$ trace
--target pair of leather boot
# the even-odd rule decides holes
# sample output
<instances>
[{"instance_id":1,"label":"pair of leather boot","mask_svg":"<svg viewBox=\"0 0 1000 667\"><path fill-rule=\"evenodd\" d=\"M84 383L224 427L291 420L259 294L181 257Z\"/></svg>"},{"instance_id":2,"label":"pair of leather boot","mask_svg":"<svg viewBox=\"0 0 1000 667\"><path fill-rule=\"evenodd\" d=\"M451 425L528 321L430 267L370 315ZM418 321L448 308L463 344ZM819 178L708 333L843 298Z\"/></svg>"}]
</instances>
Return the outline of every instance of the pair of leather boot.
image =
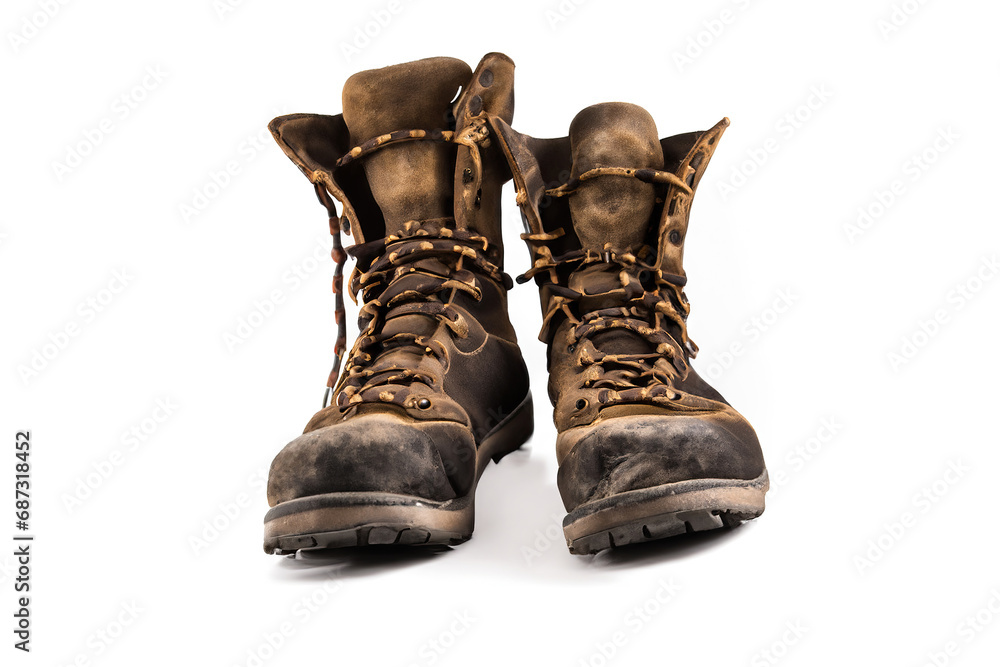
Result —
<instances>
[{"instance_id":1,"label":"pair of leather boot","mask_svg":"<svg viewBox=\"0 0 1000 667\"><path fill-rule=\"evenodd\" d=\"M760 447L751 425L690 367L697 349L688 337L683 252L692 197L728 120L708 130L659 139L654 120L639 106L621 103L600 104L581 110L562 139L537 139L512 130L514 64L507 56L492 52L474 69L453 58L433 58L354 74L344 85L342 115L291 114L274 119L269 127L284 152L305 173L328 212L334 248L338 335L324 406L277 456L270 468L264 549L269 553L366 545L458 544L473 534L475 488L486 466L520 447L533 433L533 416L528 374L508 315L507 292L514 284L505 272L500 217L502 184L513 177L533 266L520 279L538 284L545 324L539 337L548 345L549 389L557 430L558 486L568 513L563 526L570 552L583 553L736 523L762 514L768 482ZM342 293L344 287L360 305L358 336L347 351ZM344 286L342 272L348 254L357 261ZM343 250L340 232L350 234L356 243Z\"/></svg>"}]
</instances>

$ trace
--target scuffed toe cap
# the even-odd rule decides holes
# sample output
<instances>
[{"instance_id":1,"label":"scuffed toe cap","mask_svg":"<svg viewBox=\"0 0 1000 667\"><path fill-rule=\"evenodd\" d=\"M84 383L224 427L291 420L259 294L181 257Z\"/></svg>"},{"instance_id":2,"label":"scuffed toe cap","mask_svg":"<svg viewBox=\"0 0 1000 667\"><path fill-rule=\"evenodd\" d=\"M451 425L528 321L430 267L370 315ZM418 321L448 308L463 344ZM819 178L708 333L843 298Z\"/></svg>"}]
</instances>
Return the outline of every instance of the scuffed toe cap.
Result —
<instances>
[{"instance_id":1,"label":"scuffed toe cap","mask_svg":"<svg viewBox=\"0 0 1000 667\"><path fill-rule=\"evenodd\" d=\"M340 492L380 492L410 495L437 501L448 500L467 493L475 476L476 444L468 428L453 422L434 422L410 423L389 415L369 415L305 433L285 446L271 463L267 492L270 505L313 495Z\"/></svg>"},{"instance_id":2,"label":"scuffed toe cap","mask_svg":"<svg viewBox=\"0 0 1000 667\"><path fill-rule=\"evenodd\" d=\"M764 461L758 440L751 426L734 411L730 413L687 415L641 415L608 419L595 426L579 440L559 466L558 485L565 507L570 511L581 504L625 492L694 479L755 479L764 472Z\"/></svg>"}]
</instances>

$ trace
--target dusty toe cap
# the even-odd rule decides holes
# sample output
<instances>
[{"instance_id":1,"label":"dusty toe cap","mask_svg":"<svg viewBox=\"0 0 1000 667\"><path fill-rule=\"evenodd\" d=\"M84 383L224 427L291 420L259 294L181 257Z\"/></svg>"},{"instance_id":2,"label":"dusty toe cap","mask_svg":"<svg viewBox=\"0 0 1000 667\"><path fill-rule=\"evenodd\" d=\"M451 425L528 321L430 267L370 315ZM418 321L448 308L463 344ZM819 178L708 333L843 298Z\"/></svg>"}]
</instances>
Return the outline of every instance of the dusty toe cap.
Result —
<instances>
[{"instance_id":1,"label":"dusty toe cap","mask_svg":"<svg viewBox=\"0 0 1000 667\"><path fill-rule=\"evenodd\" d=\"M407 422L390 415L366 415L305 433L286 445L272 462L268 482L268 501L271 506L297 498L335 492L380 492L410 495L437 501L444 501L467 493L475 478L476 444L469 429L455 422Z\"/></svg>"},{"instance_id":2,"label":"dusty toe cap","mask_svg":"<svg viewBox=\"0 0 1000 667\"><path fill-rule=\"evenodd\" d=\"M581 504L625 492L694 479L754 479L764 472L764 461L758 440L751 426L734 412L684 415L641 415L608 419L592 427L580 439L562 462L558 474L558 485L567 511Z\"/></svg>"}]
</instances>

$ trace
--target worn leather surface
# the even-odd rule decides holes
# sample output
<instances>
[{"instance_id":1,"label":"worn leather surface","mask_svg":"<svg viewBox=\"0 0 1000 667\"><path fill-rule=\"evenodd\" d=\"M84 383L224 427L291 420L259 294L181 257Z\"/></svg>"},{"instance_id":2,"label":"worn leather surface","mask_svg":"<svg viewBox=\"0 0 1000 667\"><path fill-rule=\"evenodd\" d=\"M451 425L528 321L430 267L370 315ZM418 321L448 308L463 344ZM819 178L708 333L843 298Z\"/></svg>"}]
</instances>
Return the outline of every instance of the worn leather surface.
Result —
<instances>
[{"instance_id":1,"label":"worn leather surface","mask_svg":"<svg viewBox=\"0 0 1000 667\"><path fill-rule=\"evenodd\" d=\"M561 462L558 474L558 485L567 510L583 503L630 491L694 479L755 479L763 470L763 461L756 437L748 422L733 409L702 413L682 414L632 414L604 419L590 427Z\"/></svg>"},{"instance_id":2,"label":"worn leather surface","mask_svg":"<svg viewBox=\"0 0 1000 667\"><path fill-rule=\"evenodd\" d=\"M710 129L659 139L654 121L645 110L631 104L611 103L587 107L574 118L567 138L539 139L514 131L501 119L492 120L512 169L533 266L525 275L539 285L544 324L539 338L548 344L549 390L557 430L558 485L567 509L624 492L693 479L754 479L765 471L759 440L748 422L690 367L698 349L688 337L686 321L690 308L684 289L683 251L692 198L729 119Z\"/></svg>"},{"instance_id":3,"label":"worn leather surface","mask_svg":"<svg viewBox=\"0 0 1000 667\"><path fill-rule=\"evenodd\" d=\"M528 376L508 315L499 212L500 189L511 173L494 139L490 117L510 123L513 112L513 61L501 54L487 54L473 72L464 62L450 58L432 58L354 74L343 87L343 115L294 114L277 118L269 126L280 146L312 183L321 185L341 205L339 226L357 241L348 251L357 260L348 287L362 302L357 340L346 359L330 405L314 415L301 436L287 445L272 462L267 494L271 505L309 495L342 491L382 491L445 500L469 493L475 480L477 445L528 396Z\"/></svg>"}]
</instances>

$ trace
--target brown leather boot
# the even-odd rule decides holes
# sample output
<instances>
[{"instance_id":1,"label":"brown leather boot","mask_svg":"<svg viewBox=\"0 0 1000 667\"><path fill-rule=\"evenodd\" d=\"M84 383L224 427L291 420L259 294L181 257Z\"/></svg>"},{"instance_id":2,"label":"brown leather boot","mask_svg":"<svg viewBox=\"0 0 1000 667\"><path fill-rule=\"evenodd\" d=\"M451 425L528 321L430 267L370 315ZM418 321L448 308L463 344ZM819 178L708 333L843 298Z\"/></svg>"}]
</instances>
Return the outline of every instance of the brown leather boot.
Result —
<instances>
[{"instance_id":1,"label":"brown leather boot","mask_svg":"<svg viewBox=\"0 0 1000 667\"><path fill-rule=\"evenodd\" d=\"M568 138L541 140L517 133L500 120L494 121L513 172L534 266L521 279L534 278L540 289L544 323L540 338L549 345L549 388L557 430L558 485L568 513L563 528L571 552L585 554L620 545L735 524L762 514L768 479L758 439L749 423L689 366L697 351L685 330L688 311L682 255L693 193L729 120L708 130L659 139L654 121L644 109L630 104L609 103L583 109L572 122Z\"/></svg>"},{"instance_id":2,"label":"brown leather boot","mask_svg":"<svg viewBox=\"0 0 1000 667\"><path fill-rule=\"evenodd\" d=\"M295 114L274 119L269 126L281 148L308 177L329 213L334 245L339 334L324 406L272 462L268 483L269 511L265 518L265 552L283 554L305 549L382 544L454 544L469 539L474 527L474 491L485 466L521 446L533 429L528 374L507 315L506 291L513 284L503 270L499 199L502 184L511 176L488 122L494 116L509 124L513 111L513 61L501 54L488 54L473 73L466 63L452 58L434 58L358 73L344 84L342 116ZM339 376L339 362L346 340L340 278L346 256L339 243L340 230L353 235L357 243L346 251L358 261L348 283L352 298L361 293L360 332ZM338 217L333 198L343 207Z\"/></svg>"}]
</instances>

